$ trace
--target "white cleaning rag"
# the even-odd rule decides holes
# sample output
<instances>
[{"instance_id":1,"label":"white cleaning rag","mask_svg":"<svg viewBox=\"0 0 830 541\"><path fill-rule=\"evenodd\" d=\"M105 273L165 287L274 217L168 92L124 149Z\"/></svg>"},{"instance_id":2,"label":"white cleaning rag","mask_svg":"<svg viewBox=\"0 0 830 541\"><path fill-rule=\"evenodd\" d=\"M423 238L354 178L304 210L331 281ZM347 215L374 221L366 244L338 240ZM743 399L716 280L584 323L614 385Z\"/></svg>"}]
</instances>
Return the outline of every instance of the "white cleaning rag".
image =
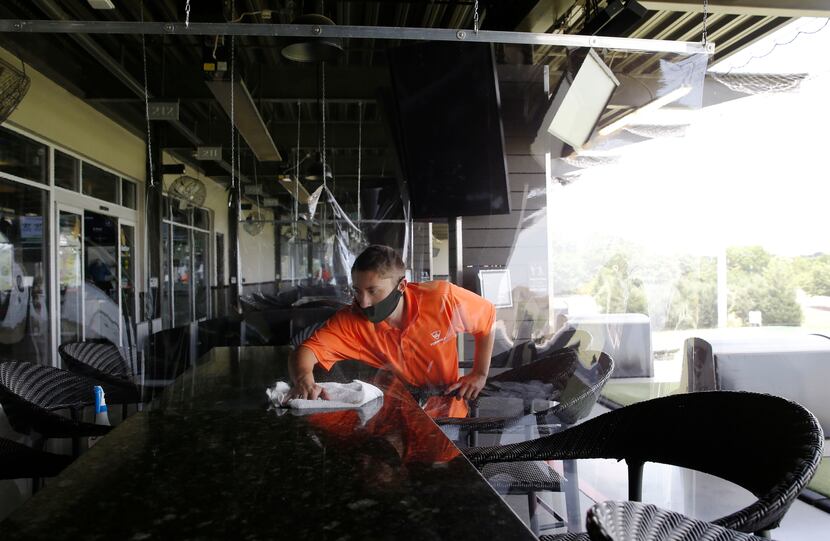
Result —
<instances>
[{"instance_id":1,"label":"white cleaning rag","mask_svg":"<svg viewBox=\"0 0 830 541\"><path fill-rule=\"evenodd\" d=\"M358 380L354 380L349 383L324 382L319 384L327 392L328 400L288 399L288 394L290 387L286 382L278 381L272 386L266 389L266 394L273 405L279 407L288 407L296 409L339 409L358 408L374 400L383 396L383 392L378 388L368 383Z\"/></svg>"}]
</instances>

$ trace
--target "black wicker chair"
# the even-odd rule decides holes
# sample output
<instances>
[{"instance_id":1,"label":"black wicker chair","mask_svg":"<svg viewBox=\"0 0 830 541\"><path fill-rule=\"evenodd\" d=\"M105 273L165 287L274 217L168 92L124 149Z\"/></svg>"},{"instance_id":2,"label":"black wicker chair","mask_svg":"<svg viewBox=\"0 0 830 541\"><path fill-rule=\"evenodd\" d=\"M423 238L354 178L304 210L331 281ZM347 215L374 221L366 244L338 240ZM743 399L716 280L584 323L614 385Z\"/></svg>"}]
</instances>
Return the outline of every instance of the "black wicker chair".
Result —
<instances>
[{"instance_id":1,"label":"black wicker chair","mask_svg":"<svg viewBox=\"0 0 830 541\"><path fill-rule=\"evenodd\" d=\"M77 457L80 453L80 437L103 436L109 432L110 426L88 423L81 421L81 414L84 407L94 405L93 388L96 382L61 369L27 362L6 361L0 363L0 401L13 429L21 434L28 434L33 430L41 436L37 444L42 445L47 438L71 438L73 443L73 454ZM68 409L72 417L67 418L55 412Z\"/></svg>"},{"instance_id":2,"label":"black wicker chair","mask_svg":"<svg viewBox=\"0 0 830 541\"><path fill-rule=\"evenodd\" d=\"M769 541L769 539L715 525L705 521L693 519L682 514L658 508L653 505L636 502L603 502L594 506L589 510L586 521L586 525L591 541L696 541L704 539L708 541ZM541 541L546 541L556 539L543 536Z\"/></svg>"},{"instance_id":3,"label":"black wicker chair","mask_svg":"<svg viewBox=\"0 0 830 541\"><path fill-rule=\"evenodd\" d=\"M135 350L120 348L110 343L89 341L87 342L72 342L63 344L58 348L58 352L66 368L73 372L99 382L104 389L108 404L122 404L122 419L126 416L126 404L138 404L149 400L152 394L148 389L134 383L134 379L138 373L138 365Z\"/></svg>"},{"instance_id":4,"label":"black wicker chair","mask_svg":"<svg viewBox=\"0 0 830 541\"><path fill-rule=\"evenodd\" d=\"M629 500L640 501L644 462L669 464L711 474L744 487L757 497L756 501L745 508L713 521L717 525L747 533L762 532L776 527L796 497L812 477L822 457L823 433L815 417L800 405L779 397L747 392L714 391L671 396L638 403L606 413L567 430L530 441L508 445L465 450L467 457L477 465L498 462L600 458L625 459L629 469Z\"/></svg>"},{"instance_id":5,"label":"black wicker chair","mask_svg":"<svg viewBox=\"0 0 830 541\"><path fill-rule=\"evenodd\" d=\"M444 426L457 426L468 435L468 442L473 442L474 435L481 432L498 432L515 425L527 422L526 415L535 416L535 425L542 430L551 426L560 427L572 425L590 413L613 370L614 361L603 352L580 351L571 347L550 353L530 364L511 369L490 378L477 400L472 403L474 410L489 397L503 396L509 390L505 384L516 383L522 384L534 382L542 384L528 388L533 392L545 390L544 396L529 393L524 397L524 410L512 415L501 417L440 418L435 420L437 424ZM542 402L559 402L554 406L533 410L533 398L543 398Z\"/></svg>"},{"instance_id":6,"label":"black wicker chair","mask_svg":"<svg viewBox=\"0 0 830 541\"><path fill-rule=\"evenodd\" d=\"M69 456L54 454L31 448L5 438L0 438L0 479L5 480L32 478L32 491L36 492L38 488L40 479L46 477L54 477L64 469L73 459Z\"/></svg>"},{"instance_id":7,"label":"black wicker chair","mask_svg":"<svg viewBox=\"0 0 830 541\"><path fill-rule=\"evenodd\" d=\"M478 417L459 419L446 418L437 420L438 425L461 427L467 437L467 444L474 444L479 433L497 433L517 426L524 427L527 439L533 438L533 428L542 433L562 430L581 420L591 412L604 386L610 377L614 366L613 360L605 353L566 348L546 354L535 362L509 370L489 379L479 402L487 400L487 396L498 396L510 388L499 385L505 382L525 384L532 382L544 384L530 386L528 395L523 397L525 409L517 415L504 417ZM503 463L490 463L481 468L482 474L500 494L527 495L531 529L538 535L540 531L536 509L540 506L559 520L549 527L564 526L563 518L537 496L540 491L565 492L569 518L573 520L579 516L576 463L567 460L564 465L566 476L562 476L547 464L539 462ZM550 389L541 403L560 402L552 407L533 409L533 392L545 388Z\"/></svg>"}]
</instances>

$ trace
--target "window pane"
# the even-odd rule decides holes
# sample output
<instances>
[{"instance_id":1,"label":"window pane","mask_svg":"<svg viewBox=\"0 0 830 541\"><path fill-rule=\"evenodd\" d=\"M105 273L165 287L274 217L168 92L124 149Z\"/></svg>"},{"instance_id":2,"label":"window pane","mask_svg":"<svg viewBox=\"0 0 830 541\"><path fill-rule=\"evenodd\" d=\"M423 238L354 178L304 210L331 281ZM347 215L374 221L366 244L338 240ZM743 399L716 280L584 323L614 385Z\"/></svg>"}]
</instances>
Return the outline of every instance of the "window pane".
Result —
<instances>
[{"instance_id":1,"label":"window pane","mask_svg":"<svg viewBox=\"0 0 830 541\"><path fill-rule=\"evenodd\" d=\"M55 149L55 185L67 189L78 192L80 189L80 160L59 151Z\"/></svg>"},{"instance_id":2,"label":"window pane","mask_svg":"<svg viewBox=\"0 0 830 541\"><path fill-rule=\"evenodd\" d=\"M195 308L195 319L207 318L208 280L207 270L208 268L208 257L209 237L208 233L194 231L193 262L193 277Z\"/></svg>"},{"instance_id":3,"label":"window pane","mask_svg":"<svg viewBox=\"0 0 830 541\"><path fill-rule=\"evenodd\" d=\"M217 271L216 284L218 286L224 286L225 284L224 243L224 235L221 233L216 233L216 267Z\"/></svg>"},{"instance_id":4,"label":"window pane","mask_svg":"<svg viewBox=\"0 0 830 541\"><path fill-rule=\"evenodd\" d=\"M135 287L135 241L134 230L132 226L121 224L120 233L121 297L122 313L126 321L122 333L122 344L131 347L135 345L135 335L134 331L136 322L135 311L135 300L136 296Z\"/></svg>"},{"instance_id":5,"label":"window pane","mask_svg":"<svg viewBox=\"0 0 830 541\"><path fill-rule=\"evenodd\" d=\"M178 326L186 324L192 321L192 296L191 281L192 283L190 229L179 227L173 227L172 251L173 255L172 265L173 277L173 301L174 311L173 325Z\"/></svg>"},{"instance_id":6,"label":"window pane","mask_svg":"<svg viewBox=\"0 0 830 541\"><path fill-rule=\"evenodd\" d=\"M193 217L194 221L193 226L206 230L210 229L209 228L209 214L207 210L198 208L193 210L194 215Z\"/></svg>"},{"instance_id":7,"label":"window pane","mask_svg":"<svg viewBox=\"0 0 830 541\"><path fill-rule=\"evenodd\" d=\"M0 324L0 358L25 360L49 365L50 347L48 281L48 214L48 192L0 178L0 192L2 196L0 207Z\"/></svg>"},{"instance_id":8,"label":"window pane","mask_svg":"<svg viewBox=\"0 0 830 541\"><path fill-rule=\"evenodd\" d=\"M113 217L89 211L84 211L84 253L85 275L84 300L85 314L85 339L105 338L116 345L120 345L120 329L123 323L120 313L119 303L118 264L118 237L116 221Z\"/></svg>"},{"instance_id":9,"label":"window pane","mask_svg":"<svg viewBox=\"0 0 830 541\"><path fill-rule=\"evenodd\" d=\"M182 207L180 200L173 198L169 198L172 220L177 223L188 225L190 225L190 220L192 213L192 209L186 207Z\"/></svg>"},{"instance_id":10,"label":"window pane","mask_svg":"<svg viewBox=\"0 0 830 541\"><path fill-rule=\"evenodd\" d=\"M164 194L162 197L162 211L163 219L170 220L170 198Z\"/></svg>"},{"instance_id":11,"label":"window pane","mask_svg":"<svg viewBox=\"0 0 830 541\"><path fill-rule=\"evenodd\" d=\"M122 191L122 206L132 209L136 209L136 185L132 182L125 179L121 179Z\"/></svg>"},{"instance_id":12,"label":"window pane","mask_svg":"<svg viewBox=\"0 0 830 541\"><path fill-rule=\"evenodd\" d=\"M83 340L83 314L81 300L83 275L82 270L82 238L83 216L67 211L61 211L59 217L59 240L57 262L57 269L59 281L59 294L60 328L59 343L64 343Z\"/></svg>"},{"instance_id":13,"label":"window pane","mask_svg":"<svg viewBox=\"0 0 830 541\"><path fill-rule=\"evenodd\" d=\"M115 175L88 163L82 162L82 190L84 194L113 203L118 203L118 177Z\"/></svg>"},{"instance_id":14,"label":"window pane","mask_svg":"<svg viewBox=\"0 0 830 541\"><path fill-rule=\"evenodd\" d=\"M30 139L4 128L0 128L0 171L5 172L29 180L46 184L48 180L48 158L47 147Z\"/></svg>"},{"instance_id":15,"label":"window pane","mask_svg":"<svg viewBox=\"0 0 830 541\"><path fill-rule=\"evenodd\" d=\"M171 289L170 273L171 269L170 252L170 224L162 224L162 272L163 276L161 282L162 314L162 322L163 328L168 328L172 326L172 316Z\"/></svg>"}]
</instances>

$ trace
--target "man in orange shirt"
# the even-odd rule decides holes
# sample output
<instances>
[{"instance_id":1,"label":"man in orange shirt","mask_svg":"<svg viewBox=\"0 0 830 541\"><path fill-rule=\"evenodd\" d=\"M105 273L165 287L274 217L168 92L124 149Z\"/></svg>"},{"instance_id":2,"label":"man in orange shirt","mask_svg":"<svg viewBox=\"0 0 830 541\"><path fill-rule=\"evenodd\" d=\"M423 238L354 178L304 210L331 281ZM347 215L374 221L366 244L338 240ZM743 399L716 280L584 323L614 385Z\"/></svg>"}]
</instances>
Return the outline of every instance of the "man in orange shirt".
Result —
<instances>
[{"instance_id":1,"label":"man in orange shirt","mask_svg":"<svg viewBox=\"0 0 830 541\"><path fill-rule=\"evenodd\" d=\"M314 365L319 363L328 370L338 360L355 359L377 367L391 370L407 383L415 387L443 388L447 394L454 393L461 399L475 399L484 386L489 369L494 340L493 329L495 310L492 303L469 291L444 281L409 283L404 279L405 268L401 257L391 248L374 244L363 251L353 264L352 273L355 302L351 307L340 310L296 350L288 362L292 383L291 397L312 399L326 398L320 386L316 384L312 372ZM456 335L463 332L471 333L475 339L474 365L471 372L459 378Z\"/></svg>"}]
</instances>

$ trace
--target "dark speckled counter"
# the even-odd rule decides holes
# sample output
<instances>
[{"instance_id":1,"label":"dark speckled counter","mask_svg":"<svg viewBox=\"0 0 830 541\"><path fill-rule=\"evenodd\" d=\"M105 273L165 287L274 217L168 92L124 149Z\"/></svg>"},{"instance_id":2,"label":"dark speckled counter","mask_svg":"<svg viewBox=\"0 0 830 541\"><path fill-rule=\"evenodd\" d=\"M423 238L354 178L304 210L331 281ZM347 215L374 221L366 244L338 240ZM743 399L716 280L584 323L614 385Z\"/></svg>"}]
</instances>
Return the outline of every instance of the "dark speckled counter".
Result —
<instances>
[{"instance_id":1,"label":"dark speckled counter","mask_svg":"<svg viewBox=\"0 0 830 541\"><path fill-rule=\"evenodd\" d=\"M394 376L353 363L339 363L332 372L318 377L346 381L356 377L373 383L384 391L384 401L355 410L300 415L268 409L264 389L278 379L286 379L286 347L215 348L195 368L182 375L148 411L130 417L0 525L3 539L91 539L114 540L174 539L320 539L324 540L375 539L536 539L528 529L428 417Z\"/></svg>"}]
</instances>

